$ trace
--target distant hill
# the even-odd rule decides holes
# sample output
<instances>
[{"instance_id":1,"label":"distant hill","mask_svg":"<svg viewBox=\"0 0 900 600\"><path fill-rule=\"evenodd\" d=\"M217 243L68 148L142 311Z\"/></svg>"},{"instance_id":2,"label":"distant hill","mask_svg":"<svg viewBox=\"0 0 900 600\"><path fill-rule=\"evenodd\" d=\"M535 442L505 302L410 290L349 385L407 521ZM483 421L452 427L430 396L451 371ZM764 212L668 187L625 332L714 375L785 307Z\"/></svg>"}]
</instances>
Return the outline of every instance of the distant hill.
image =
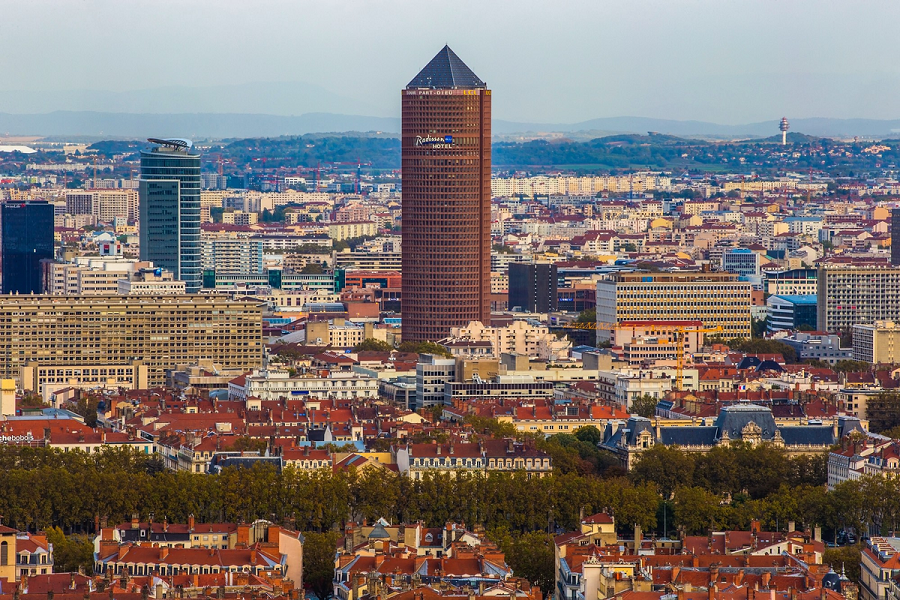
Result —
<instances>
[{"instance_id":1,"label":"distant hill","mask_svg":"<svg viewBox=\"0 0 900 600\"><path fill-rule=\"evenodd\" d=\"M499 133L530 132L551 132L574 133L593 130L606 132L637 133L655 132L678 136L696 136L713 138L734 139L757 137L767 137L778 134L779 117L768 121L737 125L725 125L700 121L684 121L635 117L614 117L594 119L571 124L537 124L494 121L494 130ZM846 138L858 137L875 138L895 137L900 131L900 120L844 119L820 118L790 118L791 131L819 137Z\"/></svg>"},{"instance_id":2,"label":"distant hill","mask_svg":"<svg viewBox=\"0 0 900 600\"><path fill-rule=\"evenodd\" d=\"M648 135L632 134L626 134L612 135L600 137L590 140L590 144L597 145L696 145L708 143L704 140L690 139L654 132L649 132Z\"/></svg>"},{"instance_id":3,"label":"distant hill","mask_svg":"<svg viewBox=\"0 0 900 600\"><path fill-rule=\"evenodd\" d=\"M816 142L820 142L824 140L830 141L830 138L817 137L795 132L789 132L786 140L788 144L802 144ZM765 143L782 144L782 136L779 134L764 138L757 138L746 140L738 141L738 143Z\"/></svg>"},{"instance_id":4,"label":"distant hill","mask_svg":"<svg viewBox=\"0 0 900 600\"><path fill-rule=\"evenodd\" d=\"M215 139L283 136L319 132L381 131L400 132L400 119L324 113L311 113L293 117L253 114L206 113L188 114L143 114L60 111L46 114L18 114L0 113L0 134L51 136L88 136L106 138L187 137L193 139Z\"/></svg>"},{"instance_id":5,"label":"distant hill","mask_svg":"<svg viewBox=\"0 0 900 600\"><path fill-rule=\"evenodd\" d=\"M629 134L611 135L586 141L537 139L524 142L495 141L492 150L492 164L499 170L564 170L578 172L625 172L642 169L682 172L688 171L712 173L752 170L763 175L788 170L802 172L808 169L823 169L838 176L852 172L862 172L900 163L900 143L889 142L883 152L873 155L862 151L868 143L848 143L789 132L787 149L796 148L801 152L784 152L780 146L780 136L731 142L713 141L654 133L649 135ZM332 163L342 163L352 170L359 160L367 171L397 170L401 164L400 140L394 135L350 132L296 136L251 137L204 142L225 159L230 174L242 174L262 168L291 170L306 167L307 171ZM131 154L148 144L144 139L130 141L106 140L94 143L91 147L105 156L122 153ZM847 152L830 153L829 147L845 148ZM807 152L810 141L820 148ZM207 155L207 163L214 159Z\"/></svg>"},{"instance_id":6,"label":"distant hill","mask_svg":"<svg viewBox=\"0 0 900 600\"><path fill-rule=\"evenodd\" d=\"M373 131L400 134L400 117L381 117L347 113L313 112L292 116L235 112L155 113L134 113L91 111L55 111L38 114L0 113L0 134L51 136L84 136L98 138L144 138L151 135L218 139L231 138L270 137L325 132ZM778 119L764 122L741 125L723 125L699 121L682 121L632 117L599 118L572 124L518 122L495 119L492 124L493 133L509 141L543 138L568 138L584 141L603 136L630 134L645 135L649 132L668 136L734 140L778 136ZM900 120L834 119L791 119L791 134L798 133L816 137L849 138L856 136L873 139L895 138L900 132ZM348 103L336 101L330 110L337 110ZM4 106L0 91L0 106Z\"/></svg>"},{"instance_id":7,"label":"distant hill","mask_svg":"<svg viewBox=\"0 0 900 600\"><path fill-rule=\"evenodd\" d=\"M305 135L263 139L254 138L235 140L224 145L220 150L223 157L233 160L237 164L251 164L254 160L262 158L266 160L267 167L315 167L321 163L333 162L354 163L358 160L369 164L366 168L383 169L396 169L401 166L400 139L365 136L340 135L327 137L312 135Z\"/></svg>"}]
</instances>

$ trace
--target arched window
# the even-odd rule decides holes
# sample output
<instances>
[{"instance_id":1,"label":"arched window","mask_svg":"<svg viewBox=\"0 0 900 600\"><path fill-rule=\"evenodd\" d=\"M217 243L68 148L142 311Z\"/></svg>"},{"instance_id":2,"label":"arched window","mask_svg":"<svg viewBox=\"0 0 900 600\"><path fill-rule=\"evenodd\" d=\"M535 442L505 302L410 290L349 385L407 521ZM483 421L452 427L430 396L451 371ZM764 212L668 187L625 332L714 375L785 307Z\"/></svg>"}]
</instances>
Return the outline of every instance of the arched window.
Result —
<instances>
[{"instance_id":1,"label":"arched window","mask_svg":"<svg viewBox=\"0 0 900 600\"><path fill-rule=\"evenodd\" d=\"M9 560L8 553L9 551L8 542L4 541L0 545L0 566L5 566L9 564L8 561Z\"/></svg>"}]
</instances>

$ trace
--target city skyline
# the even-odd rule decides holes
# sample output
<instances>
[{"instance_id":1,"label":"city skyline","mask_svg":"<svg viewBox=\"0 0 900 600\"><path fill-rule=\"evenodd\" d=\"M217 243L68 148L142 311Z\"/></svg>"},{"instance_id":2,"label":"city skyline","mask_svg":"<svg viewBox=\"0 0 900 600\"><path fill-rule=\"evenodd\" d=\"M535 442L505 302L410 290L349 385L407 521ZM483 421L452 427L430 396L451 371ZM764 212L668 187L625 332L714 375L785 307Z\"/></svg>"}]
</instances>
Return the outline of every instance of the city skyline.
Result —
<instances>
[{"instance_id":1,"label":"city skyline","mask_svg":"<svg viewBox=\"0 0 900 600\"><path fill-rule=\"evenodd\" d=\"M892 100L900 93L891 29L900 8L886 3L605 0L425 3L408 0L332 3L308 1L34 0L3 11L0 105L0 600L900 600L900 117Z\"/></svg>"},{"instance_id":2,"label":"city skyline","mask_svg":"<svg viewBox=\"0 0 900 600\"><path fill-rule=\"evenodd\" d=\"M9 7L11 21L21 25L4 33L11 48L0 61L11 83L1 95L6 112L73 109L83 94L62 95L58 104L48 103L44 91L108 89L117 93L158 88L200 88L196 95L185 94L182 112L202 112L216 94L204 87L261 82L307 82L309 103L299 94L295 105L246 99L250 94L237 91L229 101L246 113L289 114L322 111L389 117L399 116L392 102L394 83L416 67L414 57L431 53L434 46L449 43L464 55L473 57L473 67L507 98L494 107L496 118L516 121L569 123L596 118L632 115L668 119L696 119L731 124L789 117L898 118L892 99L900 89L897 67L891 60L889 25L900 9L890 4L798 3L757 2L745 7L706 2L668 4L647 1L638 11L632 4L611 3L572 4L561 8L539 3L518 5L515 11L501 5L479 7L480 19L469 23L465 4L452 9L396 2L377 7L360 4L341 6L271 2L251 11L236 3L179 6L179 20L168 19L171 10L140 2L125 8L100 0L74 5L60 4L49 17L33 5ZM29 48L30 39L18 37L37 28L62 45L78 46L77 60ZM180 43L156 46L149 57L134 40L151 40L163 29ZM264 43L224 44L218 31L240 31L251 38L265 34ZM197 70L176 64L186 47L196 51ZM565 81L565 93L556 85L531 85L532 80Z\"/></svg>"}]
</instances>

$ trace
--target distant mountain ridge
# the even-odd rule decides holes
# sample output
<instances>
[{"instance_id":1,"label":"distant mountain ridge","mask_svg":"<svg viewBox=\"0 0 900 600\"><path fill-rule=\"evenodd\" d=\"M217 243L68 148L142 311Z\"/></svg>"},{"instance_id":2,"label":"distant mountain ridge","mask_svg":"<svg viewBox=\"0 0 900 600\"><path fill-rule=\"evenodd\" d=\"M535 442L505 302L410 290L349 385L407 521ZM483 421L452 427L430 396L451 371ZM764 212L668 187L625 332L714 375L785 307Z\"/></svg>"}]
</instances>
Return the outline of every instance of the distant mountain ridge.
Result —
<instances>
[{"instance_id":1,"label":"distant mountain ridge","mask_svg":"<svg viewBox=\"0 0 900 600\"><path fill-rule=\"evenodd\" d=\"M399 135L401 120L395 117L380 117L324 112L312 112L296 116L285 116L268 114L200 112L196 113L133 113L86 111L54 111L40 114L0 113L0 135L77 136L112 138L144 138L150 135L218 139L226 138L271 137L329 132L381 132ZM514 122L497 119L493 120L493 133L500 136L529 138L540 137L570 137L582 139L617 134L656 132L669 135L735 139L754 137L769 137L778 134L778 120L738 125L724 125L700 121L683 121L635 117L614 117L594 119L571 124ZM877 139L900 136L900 120L807 118L791 120L791 131L817 137L851 138L855 136Z\"/></svg>"},{"instance_id":2,"label":"distant mountain ridge","mask_svg":"<svg viewBox=\"0 0 900 600\"><path fill-rule=\"evenodd\" d=\"M211 138L215 139L234 138L269 137L325 132L387 131L393 133L399 133L399 119L323 113L310 113L298 116L284 116L256 114L209 113L181 114L142 114L75 111L57 111L46 114L18 114L0 113L0 135L81 136L105 138L188 137L194 139Z\"/></svg>"}]
</instances>

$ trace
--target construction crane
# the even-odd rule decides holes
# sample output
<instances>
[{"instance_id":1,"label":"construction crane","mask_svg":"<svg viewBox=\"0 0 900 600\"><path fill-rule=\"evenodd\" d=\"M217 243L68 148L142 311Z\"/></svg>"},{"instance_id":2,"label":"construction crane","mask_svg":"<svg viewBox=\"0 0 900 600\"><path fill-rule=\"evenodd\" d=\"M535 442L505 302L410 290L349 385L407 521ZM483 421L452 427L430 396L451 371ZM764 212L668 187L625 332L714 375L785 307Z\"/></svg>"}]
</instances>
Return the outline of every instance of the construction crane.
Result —
<instances>
[{"instance_id":1,"label":"construction crane","mask_svg":"<svg viewBox=\"0 0 900 600\"><path fill-rule=\"evenodd\" d=\"M297 167L292 170L297 175L302 175L305 179L306 174L310 173L314 175L314 180L315 188L313 191L319 192L320 173L321 167L317 162L317 166L313 167Z\"/></svg>"},{"instance_id":2,"label":"construction crane","mask_svg":"<svg viewBox=\"0 0 900 600\"><path fill-rule=\"evenodd\" d=\"M673 326L671 327L661 327L662 330L674 331L676 335L676 389L680 392L683 388L683 380L685 345L685 338L688 333L720 333L724 331L721 325L709 328L700 327L700 328L685 326Z\"/></svg>"},{"instance_id":3,"label":"construction crane","mask_svg":"<svg viewBox=\"0 0 900 600\"><path fill-rule=\"evenodd\" d=\"M336 168L340 166L355 166L356 170L355 193L359 196L361 187L361 166L371 166L372 162L362 162L358 159L356 162L338 161L327 162L326 164L332 168Z\"/></svg>"},{"instance_id":4,"label":"construction crane","mask_svg":"<svg viewBox=\"0 0 900 600\"><path fill-rule=\"evenodd\" d=\"M698 327L687 325L666 325L662 322L654 326L657 330L674 333L675 340L676 368L676 389L680 392L683 388L683 378L686 335L692 333L721 333L725 330L721 326L709 327ZM609 330L610 332L634 328L611 323L579 322L573 322L556 325L555 327L566 329L598 330Z\"/></svg>"},{"instance_id":5,"label":"construction crane","mask_svg":"<svg viewBox=\"0 0 900 600\"><path fill-rule=\"evenodd\" d=\"M256 181L260 182L262 190L266 191L263 186L270 186L273 191L278 191L279 183L277 168L273 168L270 174L267 164L267 157L261 157L259 158L254 158L252 162L261 162L262 166L259 172L260 174L255 176Z\"/></svg>"},{"instance_id":6,"label":"construction crane","mask_svg":"<svg viewBox=\"0 0 900 600\"><path fill-rule=\"evenodd\" d=\"M217 166L217 175L222 176L224 171L223 166L224 162L222 154L217 152L206 153L206 158L208 159L208 163L213 161L213 159Z\"/></svg>"},{"instance_id":7,"label":"construction crane","mask_svg":"<svg viewBox=\"0 0 900 600\"><path fill-rule=\"evenodd\" d=\"M594 330L598 328L596 322L581 322L573 321L562 324L553 325L553 327L558 328L571 329Z\"/></svg>"},{"instance_id":8,"label":"construction crane","mask_svg":"<svg viewBox=\"0 0 900 600\"><path fill-rule=\"evenodd\" d=\"M688 325L667 325L664 323L652 326L659 331L670 332L674 334L674 338L676 361L676 375L675 388L680 392L683 388L683 376L685 360L685 355L686 335L693 333L701 334L712 333L722 333L724 330L722 326L708 327L699 327ZM671 343L667 340L660 340L661 345ZM629 329L630 327L619 326L614 329Z\"/></svg>"}]
</instances>

